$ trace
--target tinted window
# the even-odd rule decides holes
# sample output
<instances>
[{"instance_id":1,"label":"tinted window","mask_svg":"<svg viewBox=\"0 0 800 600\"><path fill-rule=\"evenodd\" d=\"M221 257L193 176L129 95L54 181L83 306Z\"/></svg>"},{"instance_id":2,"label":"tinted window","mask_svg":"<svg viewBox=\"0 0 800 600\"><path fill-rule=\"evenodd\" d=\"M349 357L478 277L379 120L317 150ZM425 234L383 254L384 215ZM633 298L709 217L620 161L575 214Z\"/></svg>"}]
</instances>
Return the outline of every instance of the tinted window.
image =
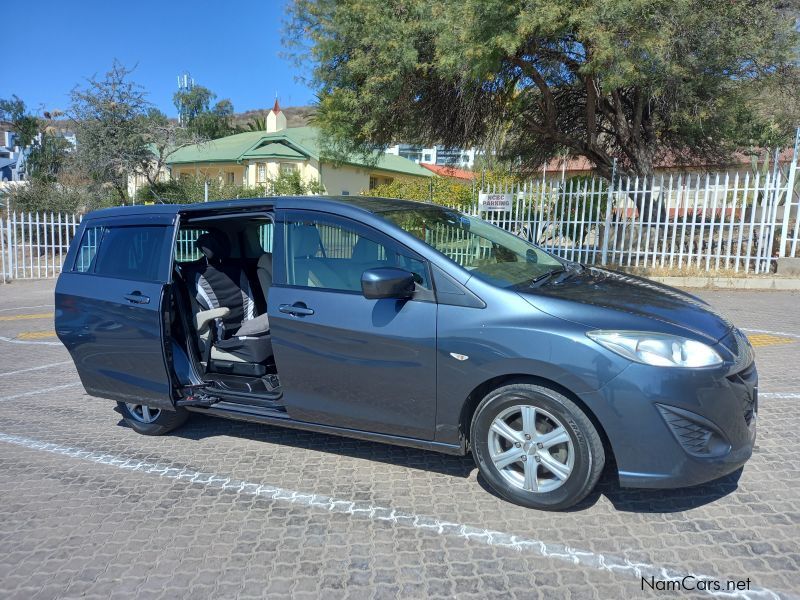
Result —
<instances>
[{"instance_id":1,"label":"tinted window","mask_svg":"<svg viewBox=\"0 0 800 600\"><path fill-rule=\"evenodd\" d=\"M145 281L158 281L162 275L164 242L168 231L168 227L158 226L148 226L144 227L109 227L103 236L94 269L94 274Z\"/></svg>"},{"instance_id":2,"label":"tinted window","mask_svg":"<svg viewBox=\"0 0 800 600\"><path fill-rule=\"evenodd\" d=\"M387 239L373 231L353 223L341 222L321 217L317 218L289 220L286 224L287 281L289 285L323 288L346 291L361 292L361 276L365 270L380 267L397 267L415 273L417 282L424 287L429 288L427 270L424 262L399 249Z\"/></svg>"},{"instance_id":3,"label":"tinted window","mask_svg":"<svg viewBox=\"0 0 800 600\"><path fill-rule=\"evenodd\" d=\"M104 229L103 227L88 227L85 231L81 240L73 267L72 271L83 272L90 271L94 266L94 261L97 251Z\"/></svg>"}]
</instances>

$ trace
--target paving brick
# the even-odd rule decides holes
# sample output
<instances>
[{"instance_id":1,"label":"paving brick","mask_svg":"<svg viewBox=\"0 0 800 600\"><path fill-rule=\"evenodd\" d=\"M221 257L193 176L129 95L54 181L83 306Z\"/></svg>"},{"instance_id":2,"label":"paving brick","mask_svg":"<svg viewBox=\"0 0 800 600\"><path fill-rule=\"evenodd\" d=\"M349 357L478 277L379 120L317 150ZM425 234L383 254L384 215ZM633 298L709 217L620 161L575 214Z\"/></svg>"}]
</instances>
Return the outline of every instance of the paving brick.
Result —
<instances>
[{"instance_id":1,"label":"paving brick","mask_svg":"<svg viewBox=\"0 0 800 600\"><path fill-rule=\"evenodd\" d=\"M235 598L295 597L300 598L484 598L488 597L590 599L648 596L634 576L419 527L220 489L0 442L0 595L4 598ZM123 425L111 402L87 396L79 385L48 393L0 402L0 433L182 468L352 502L365 502L404 513L500 532L592 553L667 568L676 573L697 572L721 578L751 578L754 584L787 594L800 589L800 453L797 399L764 396L760 403L758 449L741 474L684 491L621 490L610 473L603 477L597 493L571 513L549 514L516 507L485 491L470 459L277 428L194 416L184 428L160 439L139 436ZM700 292L740 327L800 335L800 294L791 292ZM11 344L0 342L0 373L41 365L57 365L2 378L1 397L78 381L64 348L57 345ZM800 393L800 340L757 348L761 392ZM52 281L0 286L0 309L51 303ZM1 321L0 336L14 337L23 326L13 321ZM25 330L51 330L53 321L25 320Z\"/></svg>"}]
</instances>

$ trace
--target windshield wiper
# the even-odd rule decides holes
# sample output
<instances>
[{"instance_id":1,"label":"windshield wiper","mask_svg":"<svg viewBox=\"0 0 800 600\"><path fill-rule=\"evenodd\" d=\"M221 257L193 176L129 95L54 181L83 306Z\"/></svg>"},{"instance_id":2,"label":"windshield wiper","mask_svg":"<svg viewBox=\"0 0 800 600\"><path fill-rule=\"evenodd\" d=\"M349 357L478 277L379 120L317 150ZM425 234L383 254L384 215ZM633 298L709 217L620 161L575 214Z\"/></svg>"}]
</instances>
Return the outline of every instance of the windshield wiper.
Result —
<instances>
[{"instance_id":1,"label":"windshield wiper","mask_svg":"<svg viewBox=\"0 0 800 600\"><path fill-rule=\"evenodd\" d=\"M565 272L567 270L562 267L544 273L532 279L530 286L533 287L539 283L543 283L548 279L557 274Z\"/></svg>"},{"instance_id":2,"label":"windshield wiper","mask_svg":"<svg viewBox=\"0 0 800 600\"><path fill-rule=\"evenodd\" d=\"M566 280L578 274L582 273L586 270L585 266L579 263L571 263L565 268L565 272L555 281L555 284L561 283Z\"/></svg>"}]
</instances>

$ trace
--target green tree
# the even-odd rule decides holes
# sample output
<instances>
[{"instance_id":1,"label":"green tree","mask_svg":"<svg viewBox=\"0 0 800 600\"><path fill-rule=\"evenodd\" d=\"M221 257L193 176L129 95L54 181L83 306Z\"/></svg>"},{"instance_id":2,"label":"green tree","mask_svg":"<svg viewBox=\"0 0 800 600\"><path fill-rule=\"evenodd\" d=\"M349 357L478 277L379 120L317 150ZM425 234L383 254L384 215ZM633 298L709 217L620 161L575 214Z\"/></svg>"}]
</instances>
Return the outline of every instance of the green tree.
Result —
<instances>
[{"instance_id":1,"label":"green tree","mask_svg":"<svg viewBox=\"0 0 800 600\"><path fill-rule=\"evenodd\" d=\"M133 168L133 173L143 176L151 187L161 180L167 168L167 160L176 151L184 146L202 141L199 135L181 126L154 107L149 107L144 115L140 117L141 138L148 152L140 154L140 160Z\"/></svg>"},{"instance_id":2,"label":"green tree","mask_svg":"<svg viewBox=\"0 0 800 600\"><path fill-rule=\"evenodd\" d=\"M14 95L9 99L0 99L0 119L9 122L16 137L17 144L21 147L27 147L33 143L39 131L40 123L37 117L28 113L25 103L18 96Z\"/></svg>"},{"instance_id":3,"label":"green tree","mask_svg":"<svg viewBox=\"0 0 800 600\"><path fill-rule=\"evenodd\" d=\"M246 125L245 130L248 131L266 131L267 128L266 123L266 118L262 116L256 116L249 120Z\"/></svg>"},{"instance_id":4,"label":"green tree","mask_svg":"<svg viewBox=\"0 0 800 600\"><path fill-rule=\"evenodd\" d=\"M587 156L607 178L617 158L619 172L648 176L659 158L666 155L708 159L723 158L736 148L756 142L773 146L785 143L791 129L786 116L766 109L760 94L768 83L797 96L797 63L800 41L793 17L782 0L535 0L527 3L504 0L389 0L381 3L370 0L294 0L290 8L287 40L296 59L312 64L311 80L319 95L317 120L335 147L344 151L381 149L397 141L460 147L489 144L530 172L559 152Z\"/></svg>"},{"instance_id":5,"label":"green tree","mask_svg":"<svg viewBox=\"0 0 800 600\"><path fill-rule=\"evenodd\" d=\"M183 125L192 133L203 139L215 139L236 133L232 120L234 109L232 102L228 99L221 100L212 106L212 102L217 95L204 86L197 85L188 90L180 90L174 94L173 101L180 114Z\"/></svg>"},{"instance_id":6,"label":"green tree","mask_svg":"<svg viewBox=\"0 0 800 600\"><path fill-rule=\"evenodd\" d=\"M127 176L152 159L152 152L148 144L148 125L151 106L142 87L130 79L131 71L116 61L102 79L95 77L88 79L84 87L76 87L71 94L72 103L69 112L77 137L77 156L79 165L94 182L112 189L120 203L127 203Z\"/></svg>"}]
</instances>

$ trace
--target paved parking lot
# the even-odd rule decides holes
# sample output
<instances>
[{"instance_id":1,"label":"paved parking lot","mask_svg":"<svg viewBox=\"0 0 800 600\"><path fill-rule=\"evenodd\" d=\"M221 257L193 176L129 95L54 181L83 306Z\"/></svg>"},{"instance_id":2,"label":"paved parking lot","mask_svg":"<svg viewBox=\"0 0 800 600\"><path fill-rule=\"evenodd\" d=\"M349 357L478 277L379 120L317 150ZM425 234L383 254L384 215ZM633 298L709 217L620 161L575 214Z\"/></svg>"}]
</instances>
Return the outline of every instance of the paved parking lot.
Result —
<instances>
[{"instance_id":1,"label":"paved parking lot","mask_svg":"<svg viewBox=\"0 0 800 600\"><path fill-rule=\"evenodd\" d=\"M197 416L169 437L145 438L124 427L111 402L86 396L66 352L53 335L51 281L0 285L0 596L4 598L106 597L215 598L282 596L338 598L535 597L557 598L708 597L704 591L643 591L642 577L666 588L665 580L694 575L683 583L696 586L700 579L740 581L750 589L729 593L711 590L718 597L787 598L800 596L800 305L799 293L707 292L700 294L751 334L759 360L761 397L758 448L743 472L700 487L677 491L622 490L606 474L598 491L568 514L543 513L510 505L487 491L470 459Z\"/></svg>"}]
</instances>

